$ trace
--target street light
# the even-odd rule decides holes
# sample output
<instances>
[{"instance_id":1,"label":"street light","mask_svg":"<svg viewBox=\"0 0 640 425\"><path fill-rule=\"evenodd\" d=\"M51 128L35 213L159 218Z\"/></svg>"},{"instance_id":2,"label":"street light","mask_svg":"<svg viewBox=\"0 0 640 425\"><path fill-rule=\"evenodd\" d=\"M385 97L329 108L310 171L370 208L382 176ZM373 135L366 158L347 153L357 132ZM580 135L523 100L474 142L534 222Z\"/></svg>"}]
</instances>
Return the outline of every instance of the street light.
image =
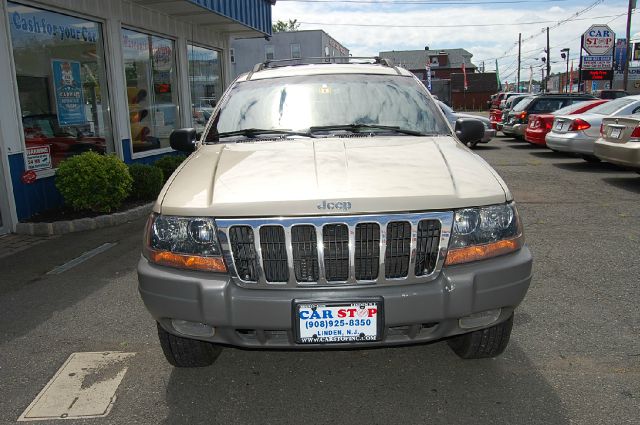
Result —
<instances>
[{"instance_id":1,"label":"street light","mask_svg":"<svg viewBox=\"0 0 640 425\"><path fill-rule=\"evenodd\" d=\"M565 93L567 92L569 85L569 56L570 48L565 48L561 49L561 56L564 60L566 57L566 78L565 80L566 84L565 89Z\"/></svg>"}]
</instances>

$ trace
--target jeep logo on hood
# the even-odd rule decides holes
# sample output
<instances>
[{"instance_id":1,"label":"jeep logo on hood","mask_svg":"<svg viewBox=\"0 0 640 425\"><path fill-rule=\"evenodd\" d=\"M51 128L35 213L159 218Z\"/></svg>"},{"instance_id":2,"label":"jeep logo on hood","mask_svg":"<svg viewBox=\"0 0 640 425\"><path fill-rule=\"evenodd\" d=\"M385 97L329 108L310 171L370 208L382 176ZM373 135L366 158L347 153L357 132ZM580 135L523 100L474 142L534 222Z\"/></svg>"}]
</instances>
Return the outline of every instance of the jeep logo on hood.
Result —
<instances>
[{"instance_id":1,"label":"jeep logo on hood","mask_svg":"<svg viewBox=\"0 0 640 425\"><path fill-rule=\"evenodd\" d=\"M335 210L346 211L350 210L352 206L351 202L345 201L329 202L325 200L321 203L316 206L320 210Z\"/></svg>"}]
</instances>

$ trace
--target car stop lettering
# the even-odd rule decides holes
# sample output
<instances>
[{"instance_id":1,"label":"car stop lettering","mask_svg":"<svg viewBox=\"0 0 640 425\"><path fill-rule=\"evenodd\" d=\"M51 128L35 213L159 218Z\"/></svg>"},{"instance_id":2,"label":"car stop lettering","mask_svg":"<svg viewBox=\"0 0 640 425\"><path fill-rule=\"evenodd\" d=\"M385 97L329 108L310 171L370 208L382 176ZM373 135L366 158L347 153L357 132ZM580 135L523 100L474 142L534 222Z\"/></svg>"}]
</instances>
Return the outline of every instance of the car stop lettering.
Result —
<instances>
[{"instance_id":1,"label":"car stop lettering","mask_svg":"<svg viewBox=\"0 0 640 425\"><path fill-rule=\"evenodd\" d=\"M334 319L332 311L328 310L322 310L322 316L318 310L307 311L309 310L303 310L299 312L299 316L302 320L315 319ZM359 309L355 308L346 308L337 310L337 318L350 318L361 317L365 315L362 315L357 313ZM377 308L370 307L366 309L366 317L370 318L377 314Z\"/></svg>"}]
</instances>

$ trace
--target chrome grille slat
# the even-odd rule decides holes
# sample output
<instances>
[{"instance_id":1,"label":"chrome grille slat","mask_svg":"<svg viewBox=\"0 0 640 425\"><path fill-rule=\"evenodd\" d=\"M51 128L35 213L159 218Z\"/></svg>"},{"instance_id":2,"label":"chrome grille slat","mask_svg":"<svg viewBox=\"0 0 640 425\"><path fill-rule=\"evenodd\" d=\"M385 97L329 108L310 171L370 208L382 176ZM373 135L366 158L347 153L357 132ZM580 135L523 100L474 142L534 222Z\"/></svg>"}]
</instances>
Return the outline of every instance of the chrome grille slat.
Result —
<instances>
[{"instance_id":1,"label":"chrome grille slat","mask_svg":"<svg viewBox=\"0 0 640 425\"><path fill-rule=\"evenodd\" d=\"M404 221L394 221L387 224L387 247L385 263L385 278L390 279L403 278L408 276L410 258L411 236L411 223Z\"/></svg>"},{"instance_id":2,"label":"chrome grille slat","mask_svg":"<svg viewBox=\"0 0 640 425\"><path fill-rule=\"evenodd\" d=\"M314 226L308 225L298 225L285 229L289 229L292 252L292 260L290 264L290 276L295 276L295 281L307 283L316 282L319 278L318 250L316 230Z\"/></svg>"},{"instance_id":3,"label":"chrome grille slat","mask_svg":"<svg viewBox=\"0 0 640 425\"><path fill-rule=\"evenodd\" d=\"M417 230L417 250L414 271L415 275L420 276L427 274L432 273L436 265L437 259L437 245L440 238L440 223L434 220L423 220L418 223Z\"/></svg>"},{"instance_id":4,"label":"chrome grille slat","mask_svg":"<svg viewBox=\"0 0 640 425\"><path fill-rule=\"evenodd\" d=\"M353 250L354 256L354 279L362 281L372 281L378 278L380 267L380 226L376 223L358 223L355 228L355 246Z\"/></svg>"},{"instance_id":5,"label":"chrome grille slat","mask_svg":"<svg viewBox=\"0 0 640 425\"><path fill-rule=\"evenodd\" d=\"M330 282L344 282L348 281L349 275L349 227L345 224L337 223L323 225L324 260L326 280Z\"/></svg>"},{"instance_id":6,"label":"chrome grille slat","mask_svg":"<svg viewBox=\"0 0 640 425\"><path fill-rule=\"evenodd\" d=\"M284 228L282 226L273 225L269 226L263 226L259 229L260 239L260 244L262 252L262 258L264 274L266 281L270 283L286 283L289 279L288 257L286 245Z\"/></svg>"},{"instance_id":7,"label":"chrome grille slat","mask_svg":"<svg viewBox=\"0 0 640 425\"><path fill-rule=\"evenodd\" d=\"M429 281L437 277L445 260L453 219L453 212L437 212L379 215L266 218L224 219L216 220L224 256L236 284L249 287L299 287L371 285L396 285ZM248 238L250 228L253 233L253 253ZM241 228L243 233L240 239L233 228Z\"/></svg>"}]
</instances>

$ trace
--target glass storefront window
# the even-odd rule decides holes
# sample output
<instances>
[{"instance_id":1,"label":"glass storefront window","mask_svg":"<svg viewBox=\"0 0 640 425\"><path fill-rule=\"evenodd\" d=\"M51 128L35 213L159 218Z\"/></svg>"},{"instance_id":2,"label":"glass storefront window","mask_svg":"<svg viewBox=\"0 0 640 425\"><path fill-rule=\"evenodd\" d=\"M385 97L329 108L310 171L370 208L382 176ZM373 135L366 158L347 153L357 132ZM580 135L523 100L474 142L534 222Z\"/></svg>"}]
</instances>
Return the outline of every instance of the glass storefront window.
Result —
<instances>
[{"instance_id":1,"label":"glass storefront window","mask_svg":"<svg viewBox=\"0 0 640 425\"><path fill-rule=\"evenodd\" d=\"M219 60L221 56L219 52L215 50L189 44L188 49L189 80L191 93L193 124L198 131L202 131L222 93L222 68Z\"/></svg>"},{"instance_id":2,"label":"glass storefront window","mask_svg":"<svg viewBox=\"0 0 640 425\"><path fill-rule=\"evenodd\" d=\"M105 60L101 25L96 22L8 2L7 7L26 148L27 168L34 170L54 168L63 160L71 156L90 150L101 153L112 152L113 148L105 67Z\"/></svg>"},{"instance_id":3,"label":"glass storefront window","mask_svg":"<svg viewBox=\"0 0 640 425\"><path fill-rule=\"evenodd\" d=\"M174 42L168 39L127 29L122 29L122 38L127 92L133 153L169 147L169 137L171 132L180 126L180 119L178 111L178 97L176 79L176 69L174 49Z\"/></svg>"}]
</instances>

